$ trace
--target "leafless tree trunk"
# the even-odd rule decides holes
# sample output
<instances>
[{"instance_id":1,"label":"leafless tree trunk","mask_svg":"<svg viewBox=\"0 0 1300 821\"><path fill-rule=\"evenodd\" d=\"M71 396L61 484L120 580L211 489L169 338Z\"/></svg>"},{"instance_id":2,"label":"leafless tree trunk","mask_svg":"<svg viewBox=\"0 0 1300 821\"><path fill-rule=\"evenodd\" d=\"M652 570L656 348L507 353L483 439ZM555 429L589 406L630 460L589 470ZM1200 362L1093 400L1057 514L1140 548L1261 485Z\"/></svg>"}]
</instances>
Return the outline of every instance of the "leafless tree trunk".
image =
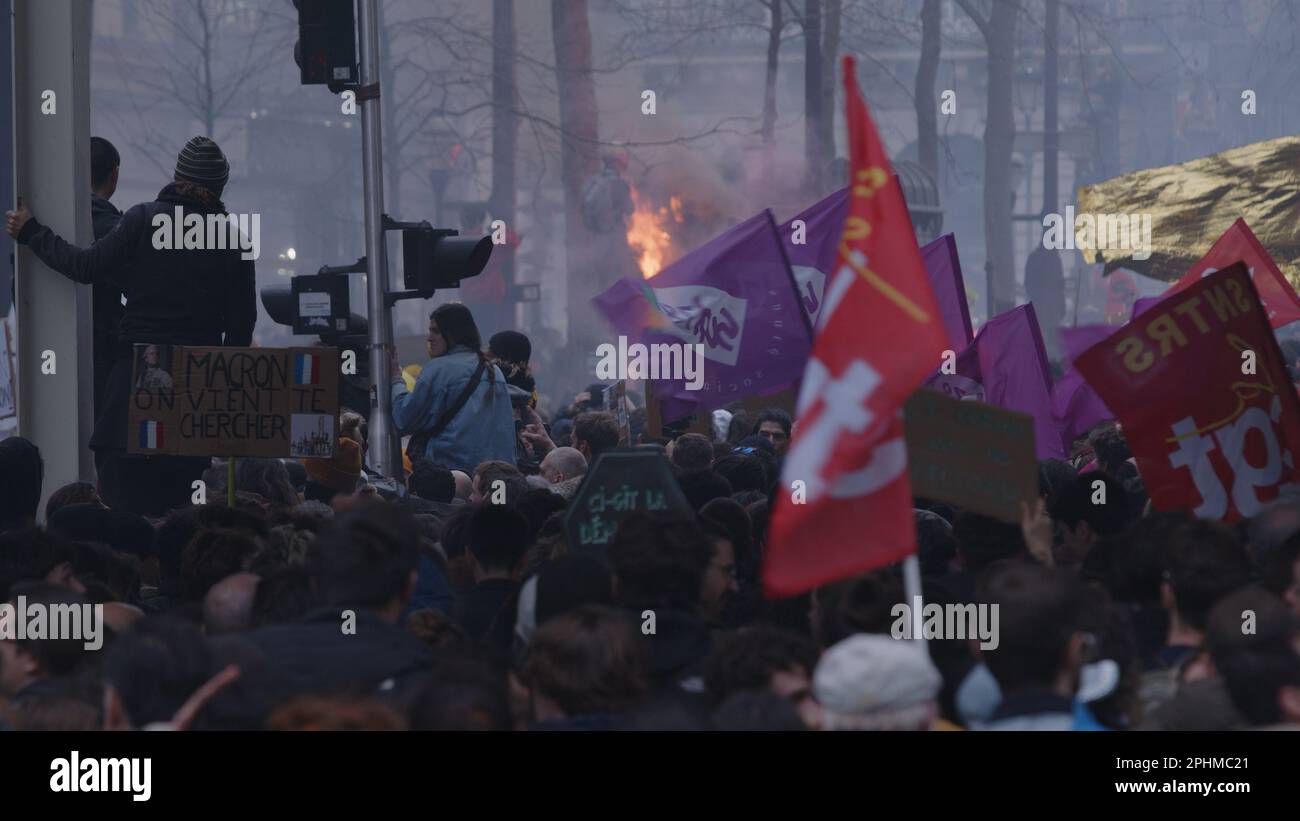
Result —
<instances>
[{"instance_id":1,"label":"leafless tree trunk","mask_svg":"<svg viewBox=\"0 0 1300 821\"><path fill-rule=\"evenodd\" d=\"M565 196L565 239L568 282L567 289L568 338L571 344L590 323L584 319L590 315L590 298L596 294L600 285L590 252L591 238L582 221L581 202L583 182L598 171L598 118L592 69L592 45L586 0L552 0L552 18L561 132L561 172Z\"/></svg>"},{"instance_id":2,"label":"leafless tree trunk","mask_svg":"<svg viewBox=\"0 0 1300 821\"><path fill-rule=\"evenodd\" d=\"M822 171L829 159L823 153L822 138L822 99L821 78L822 58L821 29L821 0L805 0L803 24L805 45L805 133L806 183L812 194L820 193Z\"/></svg>"},{"instance_id":3,"label":"leafless tree trunk","mask_svg":"<svg viewBox=\"0 0 1300 821\"><path fill-rule=\"evenodd\" d=\"M823 169L836 156L834 138L836 86L836 63L839 51L842 10L842 0L824 0L821 78L822 99L821 106L821 141L823 157Z\"/></svg>"},{"instance_id":4,"label":"leafless tree trunk","mask_svg":"<svg viewBox=\"0 0 1300 821\"><path fill-rule=\"evenodd\" d=\"M1013 77L1017 28L1020 10L1016 0L994 0L990 14L986 17L973 7L971 0L956 0L962 9L969 15L983 35L987 53L987 113L984 140L985 161L983 197L988 277L988 303L990 317L1013 308L1015 279L1012 234L1012 192L1010 177L1015 128L1013 105Z\"/></svg>"},{"instance_id":5,"label":"leafless tree trunk","mask_svg":"<svg viewBox=\"0 0 1300 821\"><path fill-rule=\"evenodd\" d=\"M915 85L914 101L918 125L918 156L921 167L935 179L936 185L939 180L937 106L935 87L940 60L941 48L940 30L941 18L940 0L925 0L921 12L921 46Z\"/></svg>"},{"instance_id":6,"label":"leafless tree trunk","mask_svg":"<svg viewBox=\"0 0 1300 821\"><path fill-rule=\"evenodd\" d=\"M774 131L777 114L776 107L776 88L778 76L779 52L783 19L783 0L764 0L769 10L771 19L768 37L763 109L761 131L764 148L770 149L774 140Z\"/></svg>"}]
</instances>

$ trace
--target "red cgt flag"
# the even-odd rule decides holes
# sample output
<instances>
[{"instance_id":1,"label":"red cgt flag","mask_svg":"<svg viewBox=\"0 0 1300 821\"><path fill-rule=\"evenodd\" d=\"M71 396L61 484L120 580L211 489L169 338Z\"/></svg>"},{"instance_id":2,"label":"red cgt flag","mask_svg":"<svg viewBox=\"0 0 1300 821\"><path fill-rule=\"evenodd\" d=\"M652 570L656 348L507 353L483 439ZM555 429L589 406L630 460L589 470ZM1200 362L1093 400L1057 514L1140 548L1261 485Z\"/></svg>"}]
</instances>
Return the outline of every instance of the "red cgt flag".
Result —
<instances>
[{"instance_id":1,"label":"red cgt flag","mask_svg":"<svg viewBox=\"0 0 1300 821\"><path fill-rule=\"evenodd\" d=\"M893 171L857 86L852 58L844 57L843 68L851 160L851 198L833 274L826 289L811 357L804 375L797 407L799 424L785 463L763 569L765 593L771 597L790 596L844 577L892 563L915 552L915 530L900 407L934 367L950 343L918 249L900 188L890 183Z\"/></svg>"},{"instance_id":2,"label":"red cgt flag","mask_svg":"<svg viewBox=\"0 0 1300 821\"><path fill-rule=\"evenodd\" d=\"M1205 278L1237 261L1244 262L1266 312L1270 325L1275 329L1300 319L1300 299L1294 289L1244 220L1239 217L1214 244L1206 255L1164 294L1167 295L1183 291Z\"/></svg>"}]
</instances>

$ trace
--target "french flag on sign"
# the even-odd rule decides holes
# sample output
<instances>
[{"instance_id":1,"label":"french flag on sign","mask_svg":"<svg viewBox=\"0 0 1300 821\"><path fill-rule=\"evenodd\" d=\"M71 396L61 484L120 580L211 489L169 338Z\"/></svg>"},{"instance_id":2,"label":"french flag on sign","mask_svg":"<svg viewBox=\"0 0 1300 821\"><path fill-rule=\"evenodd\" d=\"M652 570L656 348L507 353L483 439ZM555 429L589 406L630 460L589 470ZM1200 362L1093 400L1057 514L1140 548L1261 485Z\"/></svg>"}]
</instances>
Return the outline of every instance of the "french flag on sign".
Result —
<instances>
[{"instance_id":1,"label":"french flag on sign","mask_svg":"<svg viewBox=\"0 0 1300 821\"><path fill-rule=\"evenodd\" d=\"M296 354L295 359L295 385L314 385L319 383L321 359L318 355L308 354Z\"/></svg>"},{"instance_id":2,"label":"french flag on sign","mask_svg":"<svg viewBox=\"0 0 1300 821\"><path fill-rule=\"evenodd\" d=\"M139 447L142 449L158 449L163 447L163 426L160 422L152 421L142 421L139 426Z\"/></svg>"}]
</instances>

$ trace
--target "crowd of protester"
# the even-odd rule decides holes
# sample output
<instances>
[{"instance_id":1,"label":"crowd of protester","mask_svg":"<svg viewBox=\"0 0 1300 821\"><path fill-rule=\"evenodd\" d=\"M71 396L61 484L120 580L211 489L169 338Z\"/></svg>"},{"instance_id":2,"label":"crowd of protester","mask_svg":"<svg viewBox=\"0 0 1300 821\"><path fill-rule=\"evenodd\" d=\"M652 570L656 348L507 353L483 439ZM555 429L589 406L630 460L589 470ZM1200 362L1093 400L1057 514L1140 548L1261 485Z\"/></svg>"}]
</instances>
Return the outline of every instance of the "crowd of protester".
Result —
<instances>
[{"instance_id":1,"label":"crowd of protester","mask_svg":"<svg viewBox=\"0 0 1300 821\"><path fill-rule=\"evenodd\" d=\"M1151 509L1120 429L1105 423L1074 444L1072 460L1039 464L1040 505L1015 526L927 499L914 500L924 601L941 605L998 604L996 646L946 635L923 642L896 638L896 606L906 600L900 566L887 567L786 599L764 599L760 577L768 517L781 490L780 466L797 424L780 409L716 411L703 427L649 436L639 396L629 394L630 445L663 451L693 513L638 513L623 521L602 554L569 552L562 520L588 469L624 435L598 384L547 414L529 369L527 338L515 333L480 350L472 320L452 331L462 380L481 368L497 382L470 402L508 401L514 429L480 413L447 465L436 437L415 448L404 487L385 486L367 467L365 419L345 411L332 459L239 459L233 507L225 503L226 466L214 461L205 474L209 501L148 518L109 507L88 482L53 489L37 522L44 470L36 446L16 436L0 444L0 601L103 605L106 641L95 651L74 640L0 639L0 726L18 729L189 727L197 729L441 729L908 730L945 729L1208 730L1300 726L1300 497L1283 496L1238 528ZM408 399L412 419L437 415ZM443 330L465 319L442 312Z\"/></svg>"},{"instance_id":2,"label":"crowd of protester","mask_svg":"<svg viewBox=\"0 0 1300 821\"><path fill-rule=\"evenodd\" d=\"M95 458L99 481L47 489L38 448L18 436L0 441L0 605L102 605L104 644L0 633L0 727L21 729L174 728L237 729L1175 729L1300 728L1300 496L1283 495L1246 523L1228 526L1150 508L1137 468L1119 427L1105 423L1072 445L1071 460L1039 464L1039 503L1015 526L929 499L914 500L922 601L954 609L997 605L996 641L945 633L922 642L898 637L897 606L907 604L900 566L889 566L788 599L765 599L760 582L767 529L796 422L780 409L721 408L696 425L650 431L643 397L634 390L612 411L600 383L561 403L533 376L531 340L514 330L497 333L484 346L473 317L463 304L443 304L429 315L428 361L410 388L393 361L392 420L404 439L405 481L379 475L369 467L366 419L344 410L330 458L239 459L228 504L227 465L215 459L128 454L125 421L134 370L164 386L157 345L250 345L257 312L253 268L236 250L157 249L150 240L149 217L162 213L220 214L231 165L213 140L195 136L178 153L174 176L153 201L120 212L109 201L118 187L120 156L107 140L91 141L95 245L72 247L20 205L6 214L6 231L60 275L94 286ZM622 521L602 552L569 551L563 517L601 453L623 444L663 451L691 513L637 514ZM1300 374L1300 342L1283 340L1288 368ZM207 504L193 504L192 479L205 481ZM560 346L545 344L542 359L559 357Z\"/></svg>"}]
</instances>

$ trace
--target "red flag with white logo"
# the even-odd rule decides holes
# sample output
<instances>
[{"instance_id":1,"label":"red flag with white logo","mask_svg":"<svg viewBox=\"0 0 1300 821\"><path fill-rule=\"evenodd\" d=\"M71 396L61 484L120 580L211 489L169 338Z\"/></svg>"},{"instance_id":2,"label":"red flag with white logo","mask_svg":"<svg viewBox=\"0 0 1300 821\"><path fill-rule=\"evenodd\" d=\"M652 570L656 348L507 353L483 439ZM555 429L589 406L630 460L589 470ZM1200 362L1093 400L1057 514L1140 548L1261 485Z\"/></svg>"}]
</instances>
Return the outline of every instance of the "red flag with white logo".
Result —
<instances>
[{"instance_id":1,"label":"red flag with white logo","mask_svg":"<svg viewBox=\"0 0 1300 821\"><path fill-rule=\"evenodd\" d=\"M851 198L833 274L826 287L811 358L804 375L797 409L798 425L785 462L765 558L764 587L767 596L788 596L896 561L915 552L915 532L901 413L902 403L934 369L950 343L915 239L900 188L890 183L893 171L857 86L852 58L844 57L843 67L851 162Z\"/></svg>"},{"instance_id":2,"label":"red flag with white logo","mask_svg":"<svg viewBox=\"0 0 1300 821\"><path fill-rule=\"evenodd\" d=\"M1237 262L1172 294L1079 356L1073 364L1119 419L1154 508L1159 511L1190 511L1198 517L1233 522L1253 516L1300 479L1295 453L1300 452L1300 405L1259 295L1245 263Z\"/></svg>"},{"instance_id":3,"label":"red flag with white logo","mask_svg":"<svg viewBox=\"0 0 1300 821\"><path fill-rule=\"evenodd\" d=\"M1300 297L1243 219L1239 218L1215 243L1207 254L1167 291L1166 295L1183 291L1205 278L1237 261L1244 261L1272 328L1278 328L1300 319Z\"/></svg>"}]
</instances>

